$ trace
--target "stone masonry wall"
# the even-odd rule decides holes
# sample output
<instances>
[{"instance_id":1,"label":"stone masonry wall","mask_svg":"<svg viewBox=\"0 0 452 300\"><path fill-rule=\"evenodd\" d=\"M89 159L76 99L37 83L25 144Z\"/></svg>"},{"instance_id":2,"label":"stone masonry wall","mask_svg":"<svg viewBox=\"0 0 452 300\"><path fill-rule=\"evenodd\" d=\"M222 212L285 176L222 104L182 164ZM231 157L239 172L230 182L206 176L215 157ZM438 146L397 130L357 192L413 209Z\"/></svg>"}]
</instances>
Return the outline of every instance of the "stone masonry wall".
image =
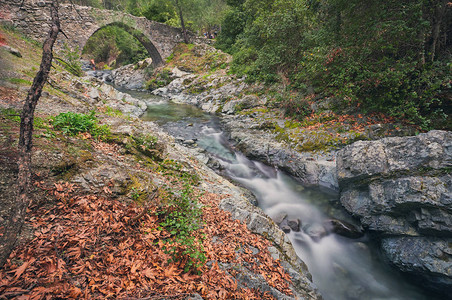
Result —
<instances>
[{"instance_id":1,"label":"stone masonry wall","mask_svg":"<svg viewBox=\"0 0 452 300\"><path fill-rule=\"evenodd\" d=\"M147 48L154 61L159 63L170 55L176 44L183 41L183 37L181 29L170 26L149 20L143 17L138 17L128 14L122 12L68 4L61 4L59 11L60 20L62 29L67 38L62 34L59 35L56 47L61 48L65 42L74 50L78 48L81 51L92 34L101 28L110 24L119 24L126 28L135 30L141 33L151 42L151 46ZM39 41L43 41L47 35L49 29L50 11L48 8L50 1L40 0L25 0L22 5L22 0L2 0L0 3L0 18L3 22L7 22L11 23L25 34Z\"/></svg>"}]
</instances>

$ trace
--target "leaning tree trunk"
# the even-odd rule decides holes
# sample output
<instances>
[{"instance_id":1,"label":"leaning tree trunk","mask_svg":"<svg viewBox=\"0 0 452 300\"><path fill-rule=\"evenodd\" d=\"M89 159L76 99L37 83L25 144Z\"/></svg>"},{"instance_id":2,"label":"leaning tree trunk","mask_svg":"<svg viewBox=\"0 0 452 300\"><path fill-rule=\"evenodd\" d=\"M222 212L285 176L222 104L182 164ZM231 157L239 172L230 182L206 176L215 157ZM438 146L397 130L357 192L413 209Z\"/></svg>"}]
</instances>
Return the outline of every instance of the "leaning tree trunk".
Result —
<instances>
[{"instance_id":1,"label":"leaning tree trunk","mask_svg":"<svg viewBox=\"0 0 452 300\"><path fill-rule=\"evenodd\" d=\"M26 98L21 115L20 133L18 150L19 152L17 190L16 202L11 209L10 214L6 222L5 229L0 241L0 269L4 265L11 252L22 229L27 209L30 202L29 193L31 178L31 157L34 111L41 94L43 87L47 80L51 66L53 55L53 46L60 31L60 25L58 13L58 0L52 0L51 7L51 26L49 34L43 45L43 51L40 69L36 75Z\"/></svg>"}]
</instances>

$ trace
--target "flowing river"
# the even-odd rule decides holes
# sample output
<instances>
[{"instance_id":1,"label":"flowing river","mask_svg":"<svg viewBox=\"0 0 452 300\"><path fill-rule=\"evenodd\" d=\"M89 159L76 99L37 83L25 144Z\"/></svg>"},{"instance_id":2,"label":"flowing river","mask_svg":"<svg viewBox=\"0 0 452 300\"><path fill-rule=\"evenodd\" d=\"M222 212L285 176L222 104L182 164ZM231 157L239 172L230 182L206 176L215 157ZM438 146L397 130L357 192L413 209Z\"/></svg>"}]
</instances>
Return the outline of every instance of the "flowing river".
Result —
<instances>
[{"instance_id":1,"label":"flowing river","mask_svg":"<svg viewBox=\"0 0 452 300\"><path fill-rule=\"evenodd\" d=\"M162 98L145 93L128 91L132 96L146 100L148 104L148 110L142 119L156 122L168 132L179 140L194 142L220 163L223 174L253 192L261 209L270 217L275 218L284 213L290 218L301 220L301 230L297 232L291 231L288 235L299 257L306 263L321 294L326 300L359 299L404 299L409 300L434 299L413 285L408 283L402 274L388 266L381 257L376 246L365 236L359 239L350 239L331 233L324 235L324 221L331 218L347 221L353 221L339 206L337 193L304 187L291 177L286 174L259 162L250 160L240 153L236 152L220 128L220 123L217 118L189 105L172 103Z\"/></svg>"}]
</instances>

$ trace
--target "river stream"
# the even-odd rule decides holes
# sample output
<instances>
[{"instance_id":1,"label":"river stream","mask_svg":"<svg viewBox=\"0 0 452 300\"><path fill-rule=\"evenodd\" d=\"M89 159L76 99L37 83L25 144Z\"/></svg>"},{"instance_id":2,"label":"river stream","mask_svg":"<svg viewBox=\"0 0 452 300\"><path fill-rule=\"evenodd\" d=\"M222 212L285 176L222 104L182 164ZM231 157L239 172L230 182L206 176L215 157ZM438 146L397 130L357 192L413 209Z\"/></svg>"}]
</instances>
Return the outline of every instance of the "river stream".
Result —
<instances>
[{"instance_id":1,"label":"river stream","mask_svg":"<svg viewBox=\"0 0 452 300\"><path fill-rule=\"evenodd\" d=\"M140 92L130 92L132 96L148 101L148 109L142 120L155 122L180 141L193 141L219 162L224 175L253 192L261 209L272 218L276 218L282 214L287 214L289 218L300 219L302 229L298 232L291 231L288 235L299 257L306 263L321 294L326 300L359 299L389 299L408 300L433 299L408 282L401 274L387 265L381 257L376 246L365 236L359 239L350 239L331 233L325 235L323 222L331 218L354 222L340 207L337 193L304 187L290 176L273 168L256 161L250 160L240 153L233 150L233 146L222 131L219 120L214 116L207 114L192 106L172 103L160 97Z\"/></svg>"}]
</instances>

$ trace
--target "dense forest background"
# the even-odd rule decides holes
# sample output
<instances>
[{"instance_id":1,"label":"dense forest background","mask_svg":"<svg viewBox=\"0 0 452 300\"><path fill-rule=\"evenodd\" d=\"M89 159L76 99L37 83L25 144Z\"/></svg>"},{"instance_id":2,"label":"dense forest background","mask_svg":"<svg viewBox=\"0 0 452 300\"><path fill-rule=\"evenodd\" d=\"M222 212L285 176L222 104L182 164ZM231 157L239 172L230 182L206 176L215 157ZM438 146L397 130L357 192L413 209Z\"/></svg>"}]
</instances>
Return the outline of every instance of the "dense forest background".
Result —
<instances>
[{"instance_id":1,"label":"dense forest background","mask_svg":"<svg viewBox=\"0 0 452 300\"><path fill-rule=\"evenodd\" d=\"M344 99L352 107L357 107L364 112L381 112L420 126L424 129L439 128L451 129L452 91L452 3L447 0L396 0L373 1L342 0L224 0L74 0L77 4L121 10L174 26L180 26L182 15L188 29L201 34L207 31L218 31L216 46L234 56L231 72L247 76L247 80L281 84L290 91L296 91L297 98L285 97L280 103L300 116L307 111L308 102L319 95Z\"/></svg>"}]
</instances>

